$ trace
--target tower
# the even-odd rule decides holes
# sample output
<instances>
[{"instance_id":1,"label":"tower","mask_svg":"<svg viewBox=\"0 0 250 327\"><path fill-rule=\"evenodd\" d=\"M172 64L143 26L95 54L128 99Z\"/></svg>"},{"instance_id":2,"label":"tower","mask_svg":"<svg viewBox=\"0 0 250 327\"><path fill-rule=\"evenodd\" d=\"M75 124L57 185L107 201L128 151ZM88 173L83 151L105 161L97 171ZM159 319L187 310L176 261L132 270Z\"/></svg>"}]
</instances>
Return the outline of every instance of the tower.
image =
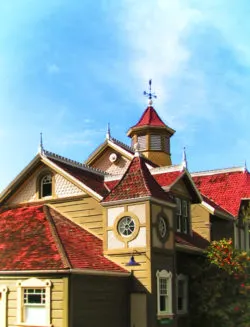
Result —
<instances>
[{"instance_id":1,"label":"tower","mask_svg":"<svg viewBox=\"0 0 250 327\"><path fill-rule=\"evenodd\" d=\"M152 97L157 98L151 91L151 79L149 82L149 92L144 92L144 95L148 96L149 99L148 106L141 117L137 124L130 128L127 134L132 140L132 146L138 142L140 152L151 161L160 166L165 166L172 165L171 159L170 144L170 138L176 132L172 128L168 127L161 119L152 105L153 104Z\"/></svg>"}]
</instances>

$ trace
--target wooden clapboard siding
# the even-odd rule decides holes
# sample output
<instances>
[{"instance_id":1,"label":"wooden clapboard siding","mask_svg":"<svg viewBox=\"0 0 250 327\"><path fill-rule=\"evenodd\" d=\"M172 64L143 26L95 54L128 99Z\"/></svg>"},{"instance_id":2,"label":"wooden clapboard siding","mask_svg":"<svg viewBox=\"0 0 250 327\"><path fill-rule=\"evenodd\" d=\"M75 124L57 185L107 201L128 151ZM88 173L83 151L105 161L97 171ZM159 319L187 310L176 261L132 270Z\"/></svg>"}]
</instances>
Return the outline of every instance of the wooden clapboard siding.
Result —
<instances>
[{"instance_id":1,"label":"wooden clapboard siding","mask_svg":"<svg viewBox=\"0 0 250 327\"><path fill-rule=\"evenodd\" d=\"M81 226L87 229L98 237L102 238L103 234L103 219L102 206L94 199L90 197L86 197L75 200L72 200L64 202L56 202L50 205L53 207L63 215Z\"/></svg>"},{"instance_id":2,"label":"wooden clapboard siding","mask_svg":"<svg viewBox=\"0 0 250 327\"><path fill-rule=\"evenodd\" d=\"M199 204L195 204L191 206L192 226L193 230L209 241L211 240L210 229L210 213L204 208Z\"/></svg>"},{"instance_id":3,"label":"wooden clapboard siding","mask_svg":"<svg viewBox=\"0 0 250 327\"><path fill-rule=\"evenodd\" d=\"M129 324L129 310L128 306L129 278L127 277L94 276L82 275L73 275L70 282L71 296L71 304L72 302L70 317L71 315L71 326L76 327L90 326L93 327L107 326L122 327L127 327Z\"/></svg>"},{"instance_id":4,"label":"wooden clapboard siding","mask_svg":"<svg viewBox=\"0 0 250 327\"><path fill-rule=\"evenodd\" d=\"M68 327L67 313L64 312L68 304L68 297L67 278L51 278L47 276L45 277L36 277L42 280L47 279L51 280L52 285L51 290L51 320L53 327ZM17 319L17 281L27 279L32 277L22 277L18 276L16 277L0 277L0 285L5 285L8 287L7 304L7 327L16 327Z\"/></svg>"}]
</instances>

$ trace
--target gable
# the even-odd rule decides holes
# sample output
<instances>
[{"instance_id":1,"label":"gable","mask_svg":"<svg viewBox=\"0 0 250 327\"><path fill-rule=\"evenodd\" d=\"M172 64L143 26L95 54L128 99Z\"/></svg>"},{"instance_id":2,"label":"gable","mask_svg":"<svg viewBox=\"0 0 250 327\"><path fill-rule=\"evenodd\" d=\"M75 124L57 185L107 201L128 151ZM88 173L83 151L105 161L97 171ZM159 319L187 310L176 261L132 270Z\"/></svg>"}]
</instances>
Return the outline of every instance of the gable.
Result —
<instances>
[{"instance_id":1,"label":"gable","mask_svg":"<svg viewBox=\"0 0 250 327\"><path fill-rule=\"evenodd\" d=\"M37 201L39 200L39 179L42 174L47 171L52 172L53 176L53 190L54 190L52 198L62 198L75 196L80 195L86 194L80 189L61 175L60 174L47 169L47 166L43 165L40 165L17 189L7 202L8 205L15 205L23 203L27 203Z\"/></svg>"},{"instance_id":2,"label":"gable","mask_svg":"<svg viewBox=\"0 0 250 327\"><path fill-rule=\"evenodd\" d=\"M118 151L114 149L110 146L107 146L99 155L90 165L91 167L99 169L106 172L110 174L121 174L125 172L129 165L130 161L127 157L123 155ZM115 157L116 155L116 159L115 161Z\"/></svg>"},{"instance_id":3,"label":"gable","mask_svg":"<svg viewBox=\"0 0 250 327\"><path fill-rule=\"evenodd\" d=\"M189 191L186 185L183 180L184 179L181 179L179 180L175 183L171 189L172 192L181 196L185 197L186 198L190 198L191 200L191 196Z\"/></svg>"}]
</instances>

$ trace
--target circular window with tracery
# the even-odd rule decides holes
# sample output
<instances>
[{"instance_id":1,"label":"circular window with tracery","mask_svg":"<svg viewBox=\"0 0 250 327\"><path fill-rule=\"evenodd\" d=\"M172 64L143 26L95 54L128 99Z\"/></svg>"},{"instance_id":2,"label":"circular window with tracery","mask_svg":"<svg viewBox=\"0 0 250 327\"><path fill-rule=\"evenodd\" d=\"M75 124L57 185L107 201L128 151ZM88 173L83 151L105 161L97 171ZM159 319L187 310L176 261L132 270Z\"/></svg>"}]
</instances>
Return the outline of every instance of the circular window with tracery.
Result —
<instances>
[{"instance_id":1,"label":"circular window with tracery","mask_svg":"<svg viewBox=\"0 0 250 327\"><path fill-rule=\"evenodd\" d=\"M125 237L131 236L132 234L135 230L135 222L133 218L129 216L124 216L124 217L120 219L117 226L119 234Z\"/></svg>"},{"instance_id":2,"label":"circular window with tracery","mask_svg":"<svg viewBox=\"0 0 250 327\"><path fill-rule=\"evenodd\" d=\"M167 218L162 214L161 213L158 217L157 227L157 231L159 238L163 241L164 241L168 238L169 234L169 226Z\"/></svg>"}]
</instances>

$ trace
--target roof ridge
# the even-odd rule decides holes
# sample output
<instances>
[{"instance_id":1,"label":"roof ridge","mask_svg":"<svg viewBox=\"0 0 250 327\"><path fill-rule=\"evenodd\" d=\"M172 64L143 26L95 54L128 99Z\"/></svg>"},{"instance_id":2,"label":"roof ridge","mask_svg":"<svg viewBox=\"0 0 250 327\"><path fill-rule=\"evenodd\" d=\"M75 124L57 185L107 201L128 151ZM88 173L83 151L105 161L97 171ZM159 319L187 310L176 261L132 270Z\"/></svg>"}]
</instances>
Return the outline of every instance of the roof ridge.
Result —
<instances>
[{"instance_id":1,"label":"roof ridge","mask_svg":"<svg viewBox=\"0 0 250 327\"><path fill-rule=\"evenodd\" d=\"M67 268L72 268L72 266L70 263L68 258L64 247L58 234L56 226L54 221L50 213L50 208L46 205L43 206L43 211L48 222L53 236L54 236L55 239L55 243L59 252L63 263L66 269Z\"/></svg>"},{"instance_id":2,"label":"roof ridge","mask_svg":"<svg viewBox=\"0 0 250 327\"><path fill-rule=\"evenodd\" d=\"M154 167L150 169L150 173L153 175L154 175L166 172L167 174L167 172L171 172L182 171L183 170L183 166L182 164L178 164L176 165L166 166L158 167Z\"/></svg>"},{"instance_id":3,"label":"roof ridge","mask_svg":"<svg viewBox=\"0 0 250 327\"><path fill-rule=\"evenodd\" d=\"M46 157L55 159L64 163L69 164L74 167L79 168L86 171L99 174L99 175L104 176L109 174L97 168L94 168L87 165L83 163L78 162L74 160L67 158L52 152L45 150L43 152Z\"/></svg>"},{"instance_id":4,"label":"roof ridge","mask_svg":"<svg viewBox=\"0 0 250 327\"><path fill-rule=\"evenodd\" d=\"M126 148L133 153L135 152L133 148L125 143L120 141L120 140L117 139L113 137L112 138L111 136L110 141L113 141L119 145L124 146L122 147Z\"/></svg>"},{"instance_id":5,"label":"roof ridge","mask_svg":"<svg viewBox=\"0 0 250 327\"><path fill-rule=\"evenodd\" d=\"M194 177L199 176L203 176L217 174L227 173L234 172L246 172L245 167L241 166L232 167L220 169L208 170L204 171L196 172L191 173L191 176Z\"/></svg>"}]
</instances>

